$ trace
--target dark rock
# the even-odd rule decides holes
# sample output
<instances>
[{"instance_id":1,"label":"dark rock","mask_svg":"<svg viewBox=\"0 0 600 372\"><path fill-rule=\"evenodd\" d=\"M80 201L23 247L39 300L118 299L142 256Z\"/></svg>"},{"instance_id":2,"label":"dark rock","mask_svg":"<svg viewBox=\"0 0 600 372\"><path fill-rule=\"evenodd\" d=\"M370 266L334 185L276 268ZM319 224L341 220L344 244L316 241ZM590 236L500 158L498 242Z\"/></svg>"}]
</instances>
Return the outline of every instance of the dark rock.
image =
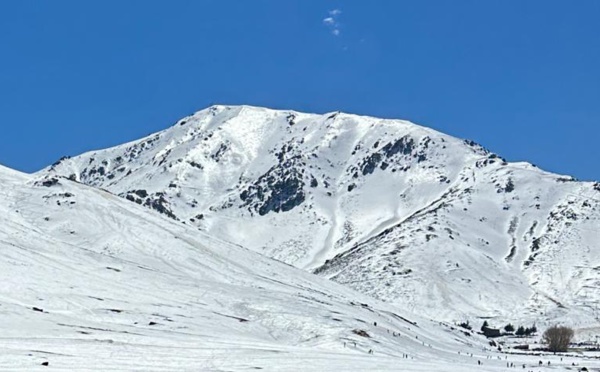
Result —
<instances>
[{"instance_id":1,"label":"dark rock","mask_svg":"<svg viewBox=\"0 0 600 372\"><path fill-rule=\"evenodd\" d=\"M142 198L146 198L148 195L147 191L145 190L137 190L133 191L133 193Z\"/></svg>"},{"instance_id":2,"label":"dark rock","mask_svg":"<svg viewBox=\"0 0 600 372\"><path fill-rule=\"evenodd\" d=\"M59 180L58 179L53 177L45 180L41 182L41 185L45 187L51 187L56 185L59 184Z\"/></svg>"},{"instance_id":3,"label":"dark rock","mask_svg":"<svg viewBox=\"0 0 600 372\"><path fill-rule=\"evenodd\" d=\"M295 120L296 118L296 116L295 115L290 113L291 114L287 115L286 119L289 125L292 126L296 124Z\"/></svg>"},{"instance_id":4,"label":"dark rock","mask_svg":"<svg viewBox=\"0 0 600 372\"><path fill-rule=\"evenodd\" d=\"M62 157L51 165L51 169L53 169L57 166L61 164L64 160L70 159L70 156L64 156Z\"/></svg>"},{"instance_id":5,"label":"dark rock","mask_svg":"<svg viewBox=\"0 0 600 372\"><path fill-rule=\"evenodd\" d=\"M386 156L389 158L399 153L406 155L410 154L415 148L415 144L413 138L406 136L399 139L392 144L391 142L385 145L382 149Z\"/></svg>"},{"instance_id":6,"label":"dark rock","mask_svg":"<svg viewBox=\"0 0 600 372\"><path fill-rule=\"evenodd\" d=\"M366 158L361 167L362 173L363 175L372 174L379 164L382 159L382 155L381 154L377 152L378 153L374 153L367 158Z\"/></svg>"},{"instance_id":7,"label":"dark rock","mask_svg":"<svg viewBox=\"0 0 600 372\"><path fill-rule=\"evenodd\" d=\"M188 161L188 165L189 163L192 167L202 170L203 168L204 167L200 164L194 161Z\"/></svg>"},{"instance_id":8,"label":"dark rock","mask_svg":"<svg viewBox=\"0 0 600 372\"><path fill-rule=\"evenodd\" d=\"M148 198L144 203L144 205L153 209L175 220L178 220L177 216L168 208L169 203L164 196L164 193L159 192L155 194L154 198Z\"/></svg>"},{"instance_id":9,"label":"dark rock","mask_svg":"<svg viewBox=\"0 0 600 372\"><path fill-rule=\"evenodd\" d=\"M505 192L507 193L511 193L515 188L513 181L510 177L504 189Z\"/></svg>"},{"instance_id":10,"label":"dark rock","mask_svg":"<svg viewBox=\"0 0 600 372\"><path fill-rule=\"evenodd\" d=\"M227 143L222 143L214 154L211 155L211 158L217 162L219 162L222 158L225 153L229 148L229 144Z\"/></svg>"},{"instance_id":11,"label":"dark rock","mask_svg":"<svg viewBox=\"0 0 600 372\"><path fill-rule=\"evenodd\" d=\"M239 195L243 203L241 207L250 207L251 210L257 211L260 215L264 215L270 212L286 212L300 205L305 201L306 197L304 189L305 184L303 175L305 164L300 155L293 155L294 149L291 142L283 146L275 155L280 163L271 168L253 183L245 188ZM312 180L315 177L310 176Z\"/></svg>"},{"instance_id":12,"label":"dark rock","mask_svg":"<svg viewBox=\"0 0 600 372\"><path fill-rule=\"evenodd\" d=\"M363 337L367 338L371 338L371 337L366 331L357 329L354 329L352 332L357 335Z\"/></svg>"}]
</instances>

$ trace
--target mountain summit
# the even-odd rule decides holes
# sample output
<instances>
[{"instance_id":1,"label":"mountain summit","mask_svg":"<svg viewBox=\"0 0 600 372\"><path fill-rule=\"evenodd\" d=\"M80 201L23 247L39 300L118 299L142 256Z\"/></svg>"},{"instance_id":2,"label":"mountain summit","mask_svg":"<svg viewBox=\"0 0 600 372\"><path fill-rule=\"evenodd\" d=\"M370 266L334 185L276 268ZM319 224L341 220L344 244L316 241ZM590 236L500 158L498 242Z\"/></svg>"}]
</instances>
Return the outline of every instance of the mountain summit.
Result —
<instances>
[{"instance_id":1,"label":"mountain summit","mask_svg":"<svg viewBox=\"0 0 600 372\"><path fill-rule=\"evenodd\" d=\"M528 163L511 163L471 141L461 140L409 122L345 114L338 112L321 115L243 106L213 106L182 119L170 128L140 140L70 158L64 158L37 174L48 179L61 176L106 190L222 239L248 248L287 263L317 273L386 301L393 302L436 319L459 320L468 317L495 317L502 319L558 319L575 314L584 323L595 318L600 280L600 255L598 226L600 218L600 185L546 172Z\"/></svg>"}]
</instances>

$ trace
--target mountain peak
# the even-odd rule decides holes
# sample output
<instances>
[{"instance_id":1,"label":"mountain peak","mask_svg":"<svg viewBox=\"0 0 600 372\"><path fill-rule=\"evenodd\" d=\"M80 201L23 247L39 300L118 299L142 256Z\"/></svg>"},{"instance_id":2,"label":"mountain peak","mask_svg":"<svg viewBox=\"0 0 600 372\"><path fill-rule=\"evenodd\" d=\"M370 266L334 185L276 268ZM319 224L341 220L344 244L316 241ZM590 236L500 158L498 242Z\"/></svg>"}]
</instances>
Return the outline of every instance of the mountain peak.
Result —
<instances>
[{"instance_id":1,"label":"mountain peak","mask_svg":"<svg viewBox=\"0 0 600 372\"><path fill-rule=\"evenodd\" d=\"M406 302L422 313L455 321L464 316L532 316L542 309L556 319L562 312L550 298L569 298L564 303L585 308L592 297L584 297L586 283L600 276L591 269L568 276L569 286L554 282L554 275L570 271L554 262L574 263L566 252L588 248L588 254L577 254L577 260L594 260L593 240L586 233L600 218L593 184L575 182L570 178L544 172L528 164L510 163L471 141L461 140L406 121L340 113L312 114L250 106L215 105L184 118L171 128L134 142L61 160L42 172L62 175L71 179L108 190L135 203L149 207L177 221L290 264L310 270L384 300ZM572 288L581 288L581 295L571 296ZM497 291L496 282L510 283Z\"/></svg>"}]
</instances>

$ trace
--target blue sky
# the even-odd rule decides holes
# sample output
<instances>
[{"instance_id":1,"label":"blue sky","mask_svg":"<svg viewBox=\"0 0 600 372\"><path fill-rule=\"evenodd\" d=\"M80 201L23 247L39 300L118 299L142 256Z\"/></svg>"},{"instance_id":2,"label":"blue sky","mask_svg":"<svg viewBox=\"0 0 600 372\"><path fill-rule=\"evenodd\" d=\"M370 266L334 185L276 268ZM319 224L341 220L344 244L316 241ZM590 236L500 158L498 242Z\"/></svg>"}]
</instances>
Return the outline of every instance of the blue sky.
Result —
<instances>
[{"instance_id":1,"label":"blue sky","mask_svg":"<svg viewBox=\"0 0 600 372\"><path fill-rule=\"evenodd\" d=\"M242 1L175 1L131 0L125 1L7 0L0 2L0 76L1 164L24 171L36 171L63 156L115 145L138 138L171 125L176 119L213 104L247 104L314 112L342 111L385 117L407 119L461 138L472 139L512 161L527 160L545 169L585 179L600 179L600 67L600 1L505 0L349 1L272 0Z\"/></svg>"}]
</instances>

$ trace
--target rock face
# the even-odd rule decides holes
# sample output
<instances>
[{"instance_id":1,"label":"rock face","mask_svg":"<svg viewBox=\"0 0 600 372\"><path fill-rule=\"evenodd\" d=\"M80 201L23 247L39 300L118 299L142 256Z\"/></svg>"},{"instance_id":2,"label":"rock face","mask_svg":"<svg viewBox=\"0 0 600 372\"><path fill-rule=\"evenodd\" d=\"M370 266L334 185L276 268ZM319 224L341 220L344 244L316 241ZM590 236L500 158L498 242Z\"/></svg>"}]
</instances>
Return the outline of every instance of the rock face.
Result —
<instances>
[{"instance_id":1,"label":"rock face","mask_svg":"<svg viewBox=\"0 0 600 372\"><path fill-rule=\"evenodd\" d=\"M599 215L600 186L593 183L576 182L573 178L547 173L528 163L510 163L471 141L460 140L408 122L336 113L318 115L251 107L213 106L181 120L169 129L131 143L70 158L65 157L40 173L61 176L109 191L209 233L290 264L310 270L384 300L399 303L434 318L454 320L482 316L534 319L541 314L555 320L575 312L585 319L594 319L600 279Z\"/></svg>"}]
</instances>

